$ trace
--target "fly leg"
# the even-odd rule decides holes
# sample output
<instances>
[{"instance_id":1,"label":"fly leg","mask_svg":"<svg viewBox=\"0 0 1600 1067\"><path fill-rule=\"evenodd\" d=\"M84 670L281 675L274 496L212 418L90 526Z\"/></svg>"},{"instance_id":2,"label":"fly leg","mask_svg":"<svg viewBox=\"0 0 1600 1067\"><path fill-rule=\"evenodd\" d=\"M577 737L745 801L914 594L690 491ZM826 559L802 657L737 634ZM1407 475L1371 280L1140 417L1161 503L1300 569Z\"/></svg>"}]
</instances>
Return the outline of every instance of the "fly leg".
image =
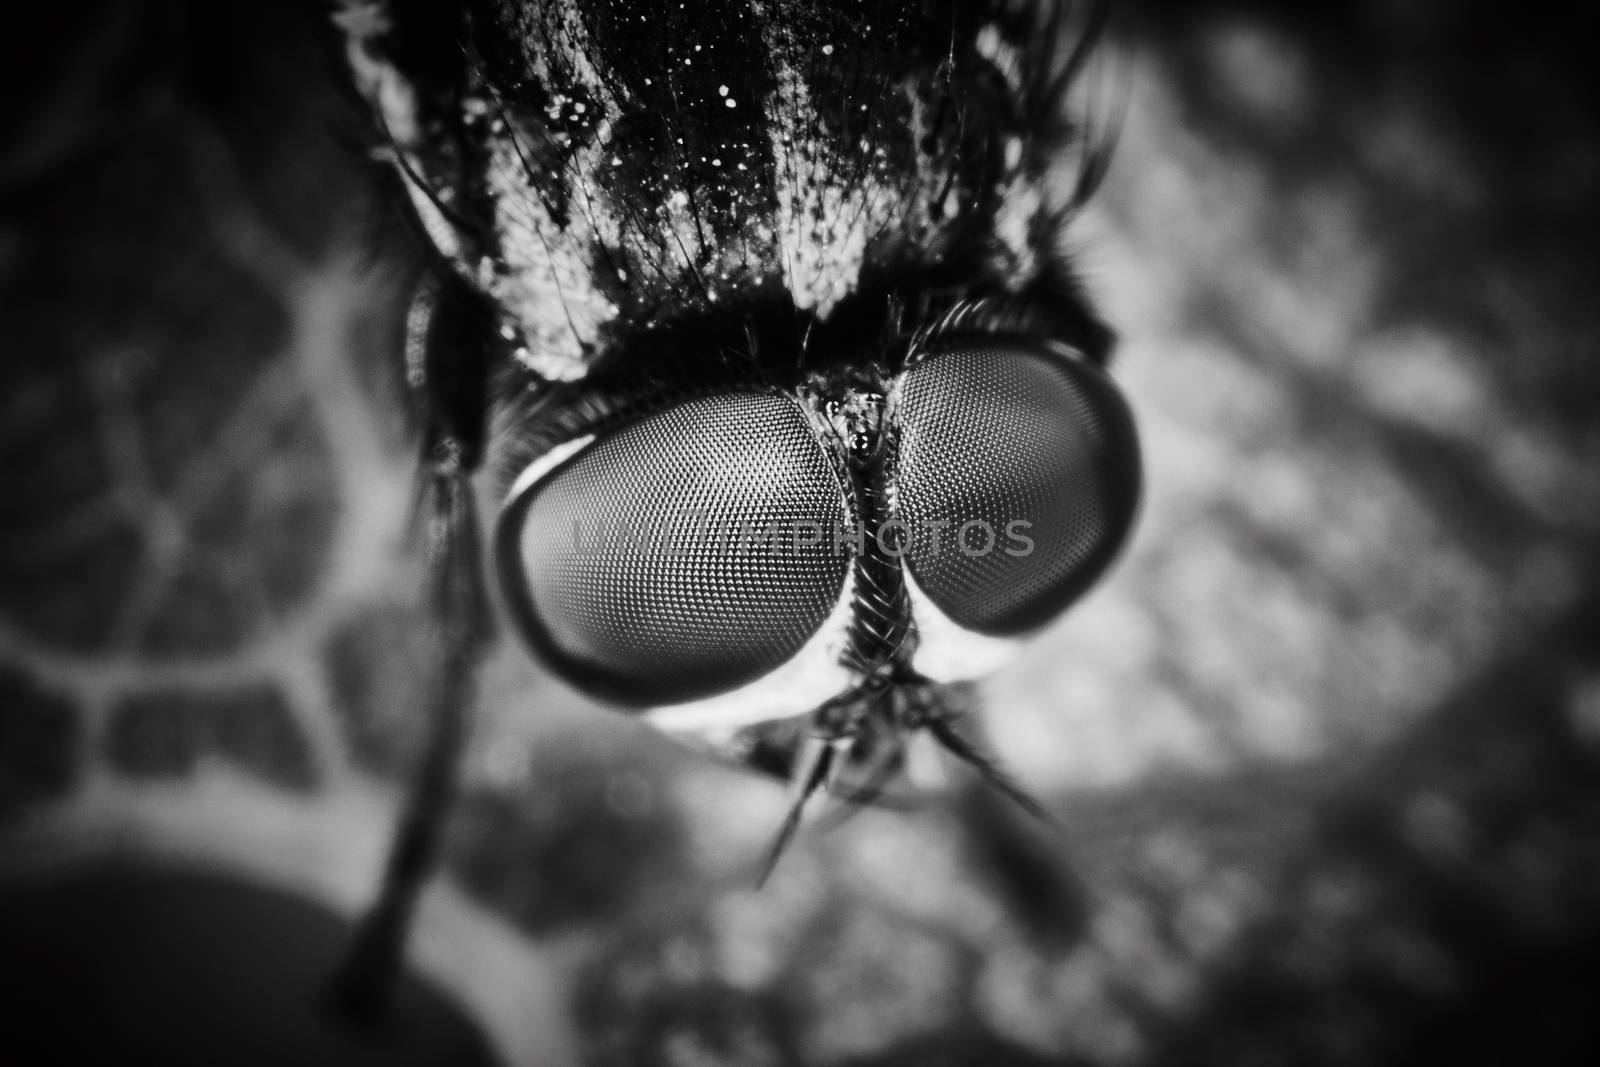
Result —
<instances>
[{"instance_id":1,"label":"fly leg","mask_svg":"<svg viewBox=\"0 0 1600 1067\"><path fill-rule=\"evenodd\" d=\"M328 992L329 1007L337 1015L358 1025L373 1025L385 1018L402 965L412 920L420 896L437 866L469 727L477 668L491 632L480 536L471 480L483 457L492 340L483 333L491 321L480 298L458 280L448 276L423 279L407 323L407 377L421 415L423 451L416 518L425 547L427 607L443 657L428 703L428 739L390 849L379 895L357 929L347 955Z\"/></svg>"}]
</instances>

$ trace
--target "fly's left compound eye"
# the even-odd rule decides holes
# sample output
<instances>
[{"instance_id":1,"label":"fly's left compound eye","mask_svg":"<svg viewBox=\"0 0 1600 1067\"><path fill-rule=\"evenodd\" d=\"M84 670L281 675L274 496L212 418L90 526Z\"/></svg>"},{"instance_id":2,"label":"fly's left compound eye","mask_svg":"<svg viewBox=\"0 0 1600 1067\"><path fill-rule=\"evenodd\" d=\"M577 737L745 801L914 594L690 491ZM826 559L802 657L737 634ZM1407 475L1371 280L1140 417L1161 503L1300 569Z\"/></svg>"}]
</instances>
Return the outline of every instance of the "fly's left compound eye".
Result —
<instances>
[{"instance_id":1,"label":"fly's left compound eye","mask_svg":"<svg viewBox=\"0 0 1600 1067\"><path fill-rule=\"evenodd\" d=\"M683 402L587 444L544 470L537 464L519 481L501 518L496 556L512 615L536 652L568 680L597 695L630 705L671 704L720 694L766 675L795 656L822 626L840 600L851 559L838 551L832 534L845 523L846 502L840 481L796 400L782 396L736 392Z\"/></svg>"},{"instance_id":2,"label":"fly's left compound eye","mask_svg":"<svg viewBox=\"0 0 1600 1067\"><path fill-rule=\"evenodd\" d=\"M1089 588L1111 561L1132 527L1140 491L1140 461L1132 418L1116 387L1100 370L1070 354L1031 342L960 343L931 353L906 371L897 387L898 429L897 512L912 534L904 557L917 585L943 614L968 632L997 637L1020 635L1049 621Z\"/></svg>"}]
</instances>

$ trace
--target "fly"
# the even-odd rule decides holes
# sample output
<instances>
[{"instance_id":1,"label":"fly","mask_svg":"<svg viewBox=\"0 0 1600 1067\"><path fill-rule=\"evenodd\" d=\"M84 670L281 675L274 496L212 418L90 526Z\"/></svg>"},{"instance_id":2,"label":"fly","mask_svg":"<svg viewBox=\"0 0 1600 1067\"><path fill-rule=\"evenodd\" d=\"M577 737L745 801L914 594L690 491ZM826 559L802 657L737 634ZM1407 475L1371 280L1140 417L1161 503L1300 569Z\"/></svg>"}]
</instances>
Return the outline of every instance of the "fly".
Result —
<instances>
[{"instance_id":1,"label":"fly","mask_svg":"<svg viewBox=\"0 0 1600 1067\"><path fill-rule=\"evenodd\" d=\"M1085 592L1107 569L1132 528L1141 484L1137 432L1106 367L1113 337L1086 301L1059 235L1104 174L1110 137L1069 119L1064 105L1105 25L1103 3L927 0L714 0L686 6L607 0L478 0L456 6L345 0L337 16L356 86L373 106L380 145L432 257L410 310L407 370L420 415L432 602L447 652L433 704L434 739L393 850L387 880L336 992L357 1015L379 1010L418 890L431 869L464 735L474 669L489 638L488 581L498 582L513 628L530 652L569 683L791 784L791 805L767 858L770 870L816 793L871 800L903 769L908 739L926 735L1032 811L1037 808L963 731L972 684ZM488 478L500 510L480 532L472 486Z\"/></svg>"}]
</instances>

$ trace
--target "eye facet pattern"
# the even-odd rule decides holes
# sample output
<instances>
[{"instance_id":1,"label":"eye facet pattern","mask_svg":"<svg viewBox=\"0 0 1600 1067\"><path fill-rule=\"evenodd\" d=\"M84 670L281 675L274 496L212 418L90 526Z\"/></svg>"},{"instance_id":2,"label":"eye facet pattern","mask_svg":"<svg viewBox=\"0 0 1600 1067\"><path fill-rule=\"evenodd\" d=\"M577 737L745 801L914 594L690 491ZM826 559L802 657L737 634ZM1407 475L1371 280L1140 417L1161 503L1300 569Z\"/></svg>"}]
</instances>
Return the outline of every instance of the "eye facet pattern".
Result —
<instances>
[{"instance_id":1,"label":"eye facet pattern","mask_svg":"<svg viewBox=\"0 0 1600 1067\"><path fill-rule=\"evenodd\" d=\"M723 692L763 676L796 654L827 619L840 598L851 561L833 539L846 522L845 491L795 399L770 394L732 393L691 400L658 412L601 439L520 492L503 512L497 555L513 615L533 647L567 679L598 696L631 705L670 704Z\"/></svg>"},{"instance_id":2,"label":"eye facet pattern","mask_svg":"<svg viewBox=\"0 0 1600 1067\"><path fill-rule=\"evenodd\" d=\"M1132 417L1116 388L1100 370L1072 356L1024 341L956 345L930 354L907 370L897 385L899 443L895 512L911 533L904 556L916 582L942 611L966 630L989 635L1021 634L1044 624L1082 595L1111 562L1133 524L1140 493L1140 459Z\"/></svg>"}]
</instances>

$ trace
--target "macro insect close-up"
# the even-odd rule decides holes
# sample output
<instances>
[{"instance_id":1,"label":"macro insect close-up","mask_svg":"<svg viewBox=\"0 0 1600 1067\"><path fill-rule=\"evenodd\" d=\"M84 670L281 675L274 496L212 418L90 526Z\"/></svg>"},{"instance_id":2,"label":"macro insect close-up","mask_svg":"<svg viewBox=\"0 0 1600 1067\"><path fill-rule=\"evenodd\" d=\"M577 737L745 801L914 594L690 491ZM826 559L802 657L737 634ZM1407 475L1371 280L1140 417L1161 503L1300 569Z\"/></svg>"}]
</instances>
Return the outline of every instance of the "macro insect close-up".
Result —
<instances>
[{"instance_id":1,"label":"macro insect close-up","mask_svg":"<svg viewBox=\"0 0 1600 1067\"><path fill-rule=\"evenodd\" d=\"M1600 981L1600 574L1600 316L1592 297L1600 164L1591 69L1554 4L1511 15L1485 2L1276 6L1263 0L705 0L303 0L274 6L139 0L40 12L0 48L0 478L0 1061L17 1062L852 1064L1590 1062L1600 1044L1587 1017Z\"/></svg>"}]
</instances>

